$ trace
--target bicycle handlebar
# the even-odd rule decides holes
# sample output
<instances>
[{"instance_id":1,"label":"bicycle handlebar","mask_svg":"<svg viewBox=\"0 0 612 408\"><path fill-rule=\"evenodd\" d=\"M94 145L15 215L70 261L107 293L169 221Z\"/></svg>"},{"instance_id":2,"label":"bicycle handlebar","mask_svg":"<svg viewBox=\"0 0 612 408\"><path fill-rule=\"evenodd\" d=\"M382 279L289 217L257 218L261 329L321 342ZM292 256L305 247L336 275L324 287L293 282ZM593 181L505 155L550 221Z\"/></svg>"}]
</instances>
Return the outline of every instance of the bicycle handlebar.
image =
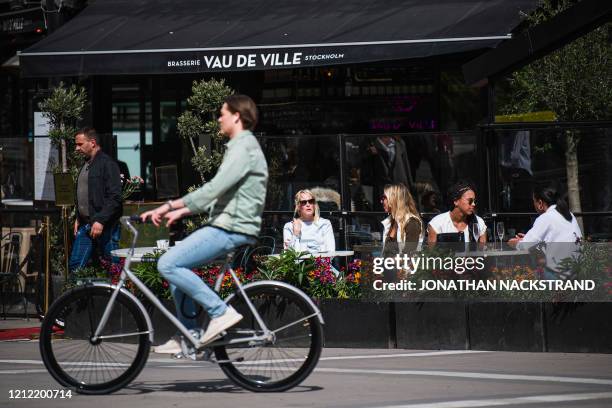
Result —
<instances>
[{"instance_id":1,"label":"bicycle handlebar","mask_svg":"<svg viewBox=\"0 0 612 408\"><path fill-rule=\"evenodd\" d=\"M128 222L136 224L151 224L152 222L151 218L147 218L144 222L140 217L140 215L131 215L129 216L123 216L122 215L121 220L123 223Z\"/></svg>"}]
</instances>

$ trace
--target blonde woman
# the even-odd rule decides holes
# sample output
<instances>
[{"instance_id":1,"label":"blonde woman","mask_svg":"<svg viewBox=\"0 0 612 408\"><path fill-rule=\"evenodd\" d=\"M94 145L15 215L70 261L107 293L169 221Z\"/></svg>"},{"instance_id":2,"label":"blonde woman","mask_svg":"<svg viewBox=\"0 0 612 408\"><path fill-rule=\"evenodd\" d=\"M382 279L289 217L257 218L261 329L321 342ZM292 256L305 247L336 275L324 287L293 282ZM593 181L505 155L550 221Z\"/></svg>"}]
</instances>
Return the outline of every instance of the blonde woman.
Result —
<instances>
[{"instance_id":1,"label":"blonde woman","mask_svg":"<svg viewBox=\"0 0 612 408\"><path fill-rule=\"evenodd\" d=\"M423 231L423 224L420 216L417 210L414 199L406 187L402 184L385 185L384 194L381 198L381 203L388 217L382 221L383 227L383 256L395 256L395 254L418 249L418 244L422 241Z\"/></svg>"},{"instance_id":2,"label":"blonde woman","mask_svg":"<svg viewBox=\"0 0 612 408\"><path fill-rule=\"evenodd\" d=\"M300 190L295 195L295 207L293 220L284 225L283 233L284 245L285 249L292 248L298 251L305 251L313 253L322 252L331 252L335 251L335 240L332 226L330 221L320 217L319 207L314 195L310 190Z\"/></svg>"}]
</instances>

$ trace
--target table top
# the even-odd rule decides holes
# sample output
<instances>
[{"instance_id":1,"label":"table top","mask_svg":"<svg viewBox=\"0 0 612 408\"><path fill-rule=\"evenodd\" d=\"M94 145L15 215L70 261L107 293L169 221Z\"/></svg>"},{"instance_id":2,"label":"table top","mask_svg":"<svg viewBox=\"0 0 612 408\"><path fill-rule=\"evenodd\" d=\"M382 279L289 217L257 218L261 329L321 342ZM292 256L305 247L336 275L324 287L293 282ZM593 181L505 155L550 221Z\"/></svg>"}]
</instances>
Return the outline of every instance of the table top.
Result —
<instances>
[{"instance_id":1,"label":"table top","mask_svg":"<svg viewBox=\"0 0 612 408\"><path fill-rule=\"evenodd\" d=\"M135 247L134 250L134 254L131 260L137 262L142 261L142 259L145 255L154 253L156 250L160 250L156 247ZM129 248L123 248L110 251L113 257L125 258L128 256Z\"/></svg>"},{"instance_id":2,"label":"table top","mask_svg":"<svg viewBox=\"0 0 612 408\"><path fill-rule=\"evenodd\" d=\"M348 250L340 250L336 251L321 252L313 253L306 253L299 258L306 259L311 257L321 258L346 257L354 255L354 251ZM272 254L268 256L275 257L279 257L279 254Z\"/></svg>"},{"instance_id":3,"label":"table top","mask_svg":"<svg viewBox=\"0 0 612 408\"><path fill-rule=\"evenodd\" d=\"M529 255L530 252L527 250L514 250L510 249L510 250L506 249L502 250L494 250L490 249L492 250L476 251L456 252L455 255L458 256L481 257L489 257L512 256L516 256Z\"/></svg>"}]
</instances>

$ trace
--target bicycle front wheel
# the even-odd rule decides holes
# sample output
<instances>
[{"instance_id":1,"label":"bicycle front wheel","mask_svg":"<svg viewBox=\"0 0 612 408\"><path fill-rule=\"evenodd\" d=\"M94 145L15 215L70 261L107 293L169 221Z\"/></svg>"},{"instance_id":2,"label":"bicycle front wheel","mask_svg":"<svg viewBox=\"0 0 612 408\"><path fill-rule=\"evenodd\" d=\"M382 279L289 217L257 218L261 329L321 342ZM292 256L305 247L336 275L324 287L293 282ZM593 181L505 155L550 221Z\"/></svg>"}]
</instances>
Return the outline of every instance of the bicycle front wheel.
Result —
<instances>
[{"instance_id":1,"label":"bicycle front wheel","mask_svg":"<svg viewBox=\"0 0 612 408\"><path fill-rule=\"evenodd\" d=\"M92 337L114 290L105 287L83 286L70 291L59 298L50 308L41 325L40 340L40 350L43 361L48 371L60 384L85 394L104 394L113 392L125 386L135 378L143 368L148 358L150 347L148 328L144 314L135 302L126 295L120 292L117 297L106 325L99 338L94 341ZM56 321L63 321L64 327L58 327Z\"/></svg>"},{"instance_id":2,"label":"bicycle front wheel","mask_svg":"<svg viewBox=\"0 0 612 408\"><path fill-rule=\"evenodd\" d=\"M298 385L313 371L319 359L323 343L323 335L322 326L317 316L318 312L294 289L271 284L244 288L245 292L269 330L275 333L271 341L256 341L214 347L215 355L221 368L231 381L242 387L255 392L285 391ZM224 341L264 334L241 293L237 293L228 303L244 316L243 320L229 330Z\"/></svg>"}]
</instances>

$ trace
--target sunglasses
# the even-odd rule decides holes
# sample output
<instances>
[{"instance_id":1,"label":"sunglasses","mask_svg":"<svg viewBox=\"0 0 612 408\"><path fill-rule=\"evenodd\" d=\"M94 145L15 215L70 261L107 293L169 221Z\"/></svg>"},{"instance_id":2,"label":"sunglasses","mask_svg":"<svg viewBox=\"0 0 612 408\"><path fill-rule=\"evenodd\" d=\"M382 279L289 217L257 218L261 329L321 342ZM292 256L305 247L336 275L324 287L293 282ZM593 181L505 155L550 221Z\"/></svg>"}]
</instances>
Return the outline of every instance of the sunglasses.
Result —
<instances>
[{"instance_id":1,"label":"sunglasses","mask_svg":"<svg viewBox=\"0 0 612 408\"><path fill-rule=\"evenodd\" d=\"M472 198L470 198L466 200L469 205L475 205L476 207L476 199Z\"/></svg>"},{"instance_id":2,"label":"sunglasses","mask_svg":"<svg viewBox=\"0 0 612 408\"><path fill-rule=\"evenodd\" d=\"M386 200L388 199L386 195L382 195L380 198L380 202L382 203Z\"/></svg>"},{"instance_id":3,"label":"sunglasses","mask_svg":"<svg viewBox=\"0 0 612 408\"><path fill-rule=\"evenodd\" d=\"M300 200L299 203L302 206L304 206L308 204L314 205L316 201L315 200L313 197L312 199L304 200Z\"/></svg>"}]
</instances>

